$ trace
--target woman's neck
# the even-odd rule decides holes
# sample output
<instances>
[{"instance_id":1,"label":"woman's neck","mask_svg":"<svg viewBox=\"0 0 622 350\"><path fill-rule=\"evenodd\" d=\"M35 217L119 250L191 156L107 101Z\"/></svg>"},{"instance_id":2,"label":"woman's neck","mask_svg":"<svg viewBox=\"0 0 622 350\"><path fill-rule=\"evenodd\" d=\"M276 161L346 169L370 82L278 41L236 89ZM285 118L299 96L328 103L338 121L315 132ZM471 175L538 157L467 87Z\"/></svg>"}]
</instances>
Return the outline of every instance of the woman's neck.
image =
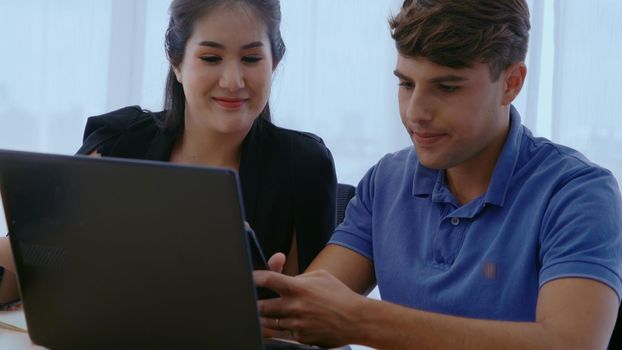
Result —
<instances>
[{"instance_id":1,"label":"woman's neck","mask_svg":"<svg viewBox=\"0 0 622 350\"><path fill-rule=\"evenodd\" d=\"M224 134L196 125L192 125L187 118L183 132L176 143L171 154L170 161L176 163L222 167L226 167L238 170L240 165L242 146L245 134Z\"/></svg>"}]
</instances>

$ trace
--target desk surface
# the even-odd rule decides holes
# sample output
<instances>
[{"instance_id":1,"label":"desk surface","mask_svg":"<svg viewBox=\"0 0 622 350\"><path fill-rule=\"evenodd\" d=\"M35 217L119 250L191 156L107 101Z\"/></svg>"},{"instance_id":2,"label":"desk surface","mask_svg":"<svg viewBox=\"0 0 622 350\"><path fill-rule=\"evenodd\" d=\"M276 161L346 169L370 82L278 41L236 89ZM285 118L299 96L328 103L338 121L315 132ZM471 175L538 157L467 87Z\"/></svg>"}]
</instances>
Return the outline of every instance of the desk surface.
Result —
<instances>
[{"instance_id":1,"label":"desk surface","mask_svg":"<svg viewBox=\"0 0 622 350\"><path fill-rule=\"evenodd\" d=\"M48 350L46 348L32 344L29 338L27 333L21 332L0 328L0 349L23 350ZM337 350L345 350L352 349L351 347L344 347Z\"/></svg>"},{"instance_id":2,"label":"desk surface","mask_svg":"<svg viewBox=\"0 0 622 350\"><path fill-rule=\"evenodd\" d=\"M23 350L43 350L47 349L36 345L33 345L29 338L27 333L14 331L9 330L0 328L0 349Z\"/></svg>"}]
</instances>

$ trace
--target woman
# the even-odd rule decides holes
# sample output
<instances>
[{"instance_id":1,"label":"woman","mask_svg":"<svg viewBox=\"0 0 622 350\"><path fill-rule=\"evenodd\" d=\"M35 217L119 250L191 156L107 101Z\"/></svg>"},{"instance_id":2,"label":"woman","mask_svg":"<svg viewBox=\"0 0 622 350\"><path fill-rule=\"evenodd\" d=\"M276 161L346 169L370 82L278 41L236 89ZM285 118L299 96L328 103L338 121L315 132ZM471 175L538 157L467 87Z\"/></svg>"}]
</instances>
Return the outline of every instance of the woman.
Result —
<instances>
[{"instance_id":1,"label":"woman","mask_svg":"<svg viewBox=\"0 0 622 350\"><path fill-rule=\"evenodd\" d=\"M174 0L170 7L170 22L166 33L165 46L170 65L165 91L165 111L154 113L135 107L127 107L101 116L88 118L83 145L77 153L91 155L167 161L178 163L234 168L239 172L247 221L254 230L266 256L285 251L288 257L284 272L292 275L303 271L327 241L335 225L335 201L336 179L332 156L319 137L311 134L278 128L271 123L268 103L272 74L286 51L280 33L280 5L278 0Z\"/></svg>"}]
</instances>

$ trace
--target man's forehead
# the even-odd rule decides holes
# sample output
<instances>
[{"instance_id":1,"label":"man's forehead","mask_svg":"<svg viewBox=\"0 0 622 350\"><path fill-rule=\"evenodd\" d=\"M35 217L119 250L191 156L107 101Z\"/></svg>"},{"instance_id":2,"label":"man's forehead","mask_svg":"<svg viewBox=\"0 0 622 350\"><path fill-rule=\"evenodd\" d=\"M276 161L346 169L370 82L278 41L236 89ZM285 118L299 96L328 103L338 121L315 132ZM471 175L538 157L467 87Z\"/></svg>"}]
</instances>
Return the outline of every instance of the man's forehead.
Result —
<instances>
[{"instance_id":1,"label":"man's forehead","mask_svg":"<svg viewBox=\"0 0 622 350\"><path fill-rule=\"evenodd\" d=\"M436 76L451 76L468 78L468 77L488 71L488 63L478 63L468 67L455 68L438 64L424 57L410 57L402 55L398 55L396 67L396 75L400 74L401 75L413 78L417 76L428 78Z\"/></svg>"}]
</instances>

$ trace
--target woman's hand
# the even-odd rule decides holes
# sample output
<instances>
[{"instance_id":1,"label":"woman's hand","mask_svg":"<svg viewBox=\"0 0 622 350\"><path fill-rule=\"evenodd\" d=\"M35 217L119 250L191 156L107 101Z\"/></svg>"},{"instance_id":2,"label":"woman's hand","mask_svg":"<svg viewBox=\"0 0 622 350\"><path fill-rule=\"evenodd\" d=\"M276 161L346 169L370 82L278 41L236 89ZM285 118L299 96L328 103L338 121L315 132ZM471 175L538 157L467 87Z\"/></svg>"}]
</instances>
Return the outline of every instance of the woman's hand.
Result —
<instances>
[{"instance_id":1,"label":"woman's hand","mask_svg":"<svg viewBox=\"0 0 622 350\"><path fill-rule=\"evenodd\" d=\"M0 280L0 304L11 303L19 298L16 275L16 270L14 265L12 251L8 237L0 237L0 266L4 267L4 272ZM21 302L19 307L21 307Z\"/></svg>"}]
</instances>

